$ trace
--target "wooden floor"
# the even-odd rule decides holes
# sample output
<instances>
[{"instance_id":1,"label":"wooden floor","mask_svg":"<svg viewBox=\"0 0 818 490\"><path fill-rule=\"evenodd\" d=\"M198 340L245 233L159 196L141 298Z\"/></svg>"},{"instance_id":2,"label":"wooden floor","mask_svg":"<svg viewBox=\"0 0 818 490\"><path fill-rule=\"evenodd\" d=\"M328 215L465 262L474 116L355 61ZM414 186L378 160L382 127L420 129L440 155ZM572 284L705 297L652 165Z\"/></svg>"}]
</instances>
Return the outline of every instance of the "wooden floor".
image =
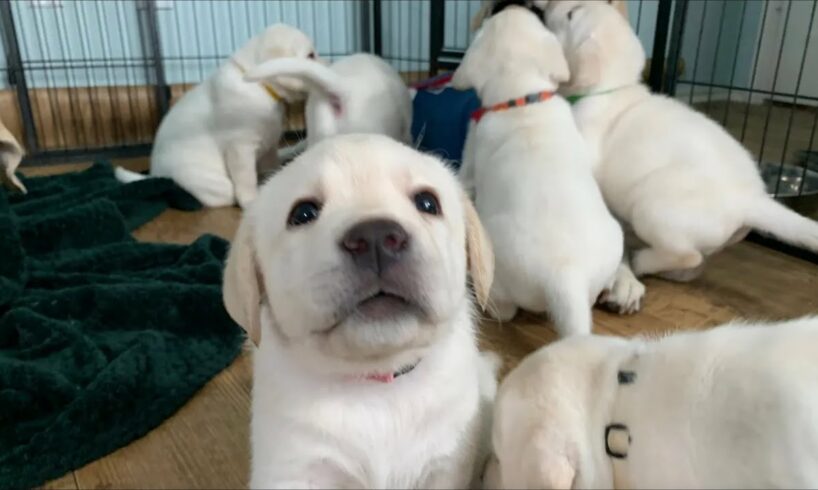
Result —
<instances>
[{"instance_id":1,"label":"wooden floor","mask_svg":"<svg viewBox=\"0 0 818 490\"><path fill-rule=\"evenodd\" d=\"M145 437L50 484L45 488L240 488L246 486L249 462L249 407L252 372L248 354L244 353L229 367L208 384L181 410ZM652 335L674 330L703 329L740 317L755 319L784 319L818 311L818 267L749 243L741 243L713 258L703 276L693 283L684 285L649 279L643 311L636 315L622 317L602 311L594 311L595 328L597 333L630 336L641 334ZM170 210L137 231L136 236L141 240L188 243L202 233L212 233L230 239L235 231L240 215L239 209L215 209L191 213ZM523 356L554 339L554 335L543 317L521 314L513 322L502 325L484 320L481 330L482 347L499 352L504 357L506 371Z\"/></svg>"}]
</instances>

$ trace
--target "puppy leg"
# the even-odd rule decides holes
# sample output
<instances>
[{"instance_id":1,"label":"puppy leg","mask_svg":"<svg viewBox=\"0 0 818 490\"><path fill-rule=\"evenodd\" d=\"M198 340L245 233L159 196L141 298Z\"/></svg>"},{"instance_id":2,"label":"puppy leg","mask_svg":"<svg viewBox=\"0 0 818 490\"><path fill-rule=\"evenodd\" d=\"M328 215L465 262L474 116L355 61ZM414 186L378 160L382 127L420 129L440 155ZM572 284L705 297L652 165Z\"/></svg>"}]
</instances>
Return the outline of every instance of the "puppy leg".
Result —
<instances>
[{"instance_id":1,"label":"puppy leg","mask_svg":"<svg viewBox=\"0 0 818 490\"><path fill-rule=\"evenodd\" d=\"M258 180L256 170L256 146L248 143L237 143L229 145L225 151L225 162L227 170L234 187L236 200L242 208L246 208L257 196L257 186Z\"/></svg>"},{"instance_id":2,"label":"puppy leg","mask_svg":"<svg viewBox=\"0 0 818 490\"><path fill-rule=\"evenodd\" d=\"M665 272L657 274L662 278L670 281L683 283L692 281L699 277L703 271L706 262L703 260L701 264L695 268Z\"/></svg>"},{"instance_id":3,"label":"puppy leg","mask_svg":"<svg viewBox=\"0 0 818 490\"><path fill-rule=\"evenodd\" d=\"M622 314L632 314L638 312L641 306L641 301L644 296L646 290L644 284L639 281L631 269L626 259L623 258L611 282L598 299L599 304L612 311Z\"/></svg>"},{"instance_id":4,"label":"puppy leg","mask_svg":"<svg viewBox=\"0 0 818 490\"><path fill-rule=\"evenodd\" d=\"M589 287L572 275L567 275L561 280L556 280L552 287L545 291L545 295L549 313L559 337L566 337L574 335L583 335L590 334L592 330L592 314L591 310L592 302L589 296Z\"/></svg>"},{"instance_id":5,"label":"puppy leg","mask_svg":"<svg viewBox=\"0 0 818 490\"><path fill-rule=\"evenodd\" d=\"M633 270L637 277L639 277L649 274L656 274L664 272L699 268L703 261L703 257L701 253L695 249L681 250L674 250L663 248L652 247L640 250L635 253L633 261Z\"/></svg>"}]
</instances>

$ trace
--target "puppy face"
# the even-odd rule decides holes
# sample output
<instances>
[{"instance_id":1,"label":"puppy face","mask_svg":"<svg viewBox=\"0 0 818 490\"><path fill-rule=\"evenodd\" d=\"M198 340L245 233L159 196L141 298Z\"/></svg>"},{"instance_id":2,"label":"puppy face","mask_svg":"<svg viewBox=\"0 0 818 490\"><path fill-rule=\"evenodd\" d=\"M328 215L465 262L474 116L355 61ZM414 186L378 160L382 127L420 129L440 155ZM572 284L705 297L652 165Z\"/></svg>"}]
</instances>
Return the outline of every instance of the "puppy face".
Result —
<instances>
[{"instance_id":1,"label":"puppy face","mask_svg":"<svg viewBox=\"0 0 818 490\"><path fill-rule=\"evenodd\" d=\"M312 40L303 32L286 24L274 24L266 29L256 40L252 66L256 66L270 60L282 58L304 58L318 60ZM276 89L287 99L303 99L303 94L307 89L303 80L293 77L279 77L273 83Z\"/></svg>"},{"instance_id":2,"label":"puppy face","mask_svg":"<svg viewBox=\"0 0 818 490\"><path fill-rule=\"evenodd\" d=\"M600 84L624 84L637 82L645 62L644 50L639 40L627 20L615 7L604 1L574 1L563 0L550 2L546 11L546 24L556 35L563 46L571 73L570 88L585 89L594 87Z\"/></svg>"},{"instance_id":3,"label":"puppy face","mask_svg":"<svg viewBox=\"0 0 818 490\"><path fill-rule=\"evenodd\" d=\"M510 6L488 19L476 35L454 75L452 81L453 86L459 89L475 88L479 95L483 93L487 84L501 77L518 76L538 76L551 81L555 85L567 80L569 76L567 63L562 53L562 49L556 37L544 27L540 19L528 9L517 6Z\"/></svg>"},{"instance_id":4,"label":"puppy face","mask_svg":"<svg viewBox=\"0 0 818 490\"><path fill-rule=\"evenodd\" d=\"M228 313L255 338L271 334L314 368L337 372L358 372L365 368L392 366L418 356L448 329L451 320L469 305L466 285L467 257L479 302L485 303L493 269L493 256L471 204L466 200L454 176L440 161L380 135L346 135L324 140L288 165L264 185L252 209L245 215L230 253L225 274L224 295ZM259 333L259 303L268 305L273 329Z\"/></svg>"}]
</instances>

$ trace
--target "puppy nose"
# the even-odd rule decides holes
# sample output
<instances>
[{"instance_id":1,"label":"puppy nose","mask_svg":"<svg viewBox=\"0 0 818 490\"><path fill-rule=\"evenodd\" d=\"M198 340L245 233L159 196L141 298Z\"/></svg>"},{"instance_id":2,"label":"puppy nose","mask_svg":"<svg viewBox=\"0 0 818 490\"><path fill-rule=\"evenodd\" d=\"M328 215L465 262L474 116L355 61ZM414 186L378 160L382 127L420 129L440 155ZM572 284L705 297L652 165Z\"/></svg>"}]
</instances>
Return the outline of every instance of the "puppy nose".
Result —
<instances>
[{"instance_id":1,"label":"puppy nose","mask_svg":"<svg viewBox=\"0 0 818 490\"><path fill-rule=\"evenodd\" d=\"M352 257L358 267L369 269L379 273L401 259L409 243L409 236L402 226L393 220L377 219L359 223L350 228L344 235L340 244L341 248Z\"/></svg>"}]
</instances>

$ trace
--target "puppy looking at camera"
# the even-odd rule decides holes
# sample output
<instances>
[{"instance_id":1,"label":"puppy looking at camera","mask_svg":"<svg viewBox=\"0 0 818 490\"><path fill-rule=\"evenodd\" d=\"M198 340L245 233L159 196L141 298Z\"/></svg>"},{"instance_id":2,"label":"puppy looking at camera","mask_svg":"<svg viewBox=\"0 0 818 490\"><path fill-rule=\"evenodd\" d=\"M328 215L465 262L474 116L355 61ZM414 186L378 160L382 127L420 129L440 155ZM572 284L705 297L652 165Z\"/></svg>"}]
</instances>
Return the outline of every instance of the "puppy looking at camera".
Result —
<instances>
[{"instance_id":1,"label":"puppy looking at camera","mask_svg":"<svg viewBox=\"0 0 818 490\"><path fill-rule=\"evenodd\" d=\"M486 477L487 488L535 489L604 488L628 489L693 488L815 488L818 481L818 316L768 324L733 323L705 331L680 333L653 340L592 336L570 338L547 346L525 358L504 380L497 394L492 439L497 458L490 462Z\"/></svg>"},{"instance_id":2,"label":"puppy looking at camera","mask_svg":"<svg viewBox=\"0 0 818 490\"><path fill-rule=\"evenodd\" d=\"M281 77L296 78L303 82L309 89L305 110L307 133L306 144L295 145L279 153L282 160L301 152L308 145L313 145L326 138L338 134L361 133L385 134L398 141L411 144L412 100L408 89L398 72L380 57L365 52L345 57L328 66L313 60L294 58L277 59L266 62L249 71L246 78L251 81L265 81L274 82Z\"/></svg>"},{"instance_id":3,"label":"puppy looking at camera","mask_svg":"<svg viewBox=\"0 0 818 490\"><path fill-rule=\"evenodd\" d=\"M499 320L511 320L519 307L534 312L549 312L560 335L587 334L592 328L591 307L613 276L622 257L623 241L621 229L606 207L593 177L591 157L575 125L569 104L555 93L559 83L568 80L569 72L558 41L544 26L539 18L526 8L510 6L488 19L468 49L452 80L454 86L461 89L475 88L485 108L475 114L464 152L463 173L474 188L476 208L493 244L496 261L496 271L490 297L491 310Z\"/></svg>"},{"instance_id":4,"label":"puppy looking at camera","mask_svg":"<svg viewBox=\"0 0 818 490\"><path fill-rule=\"evenodd\" d=\"M281 57L315 58L313 43L307 35L295 28L284 24L274 24L249 41L226 61L209 77L174 104L159 126L151 153L150 172L152 176L169 177L209 207L231 206L237 203L244 208L256 197L258 184L257 161L272 166L284 124L287 103L303 99L304 86L299 80L282 78L275 82L259 83L244 81L244 73L263 62ZM120 180L127 182L144 177L118 167L117 174Z\"/></svg>"},{"instance_id":5,"label":"puppy looking at camera","mask_svg":"<svg viewBox=\"0 0 818 490\"><path fill-rule=\"evenodd\" d=\"M381 135L343 135L324 140L287 165L262 186L258 199L245 213L227 259L224 281L224 300L228 311L256 343L252 413L252 488L465 488L477 480L487 453L488 406L496 388L494 359L479 354L475 337L474 309L467 284L468 268L479 304L485 305L493 270L491 249L476 214L451 171L438 160Z\"/></svg>"},{"instance_id":6,"label":"puppy looking at camera","mask_svg":"<svg viewBox=\"0 0 818 490\"><path fill-rule=\"evenodd\" d=\"M575 101L573 108L579 128L592 149L599 157L595 175L608 205L616 216L629 225L639 242L632 256L631 264L636 276L654 274L677 280L691 280L702 271L707 257L740 240L752 229L771 234L786 242L818 252L818 223L798 215L768 196L756 165L749 152L724 129L706 116L671 98L651 93L640 81L646 56L640 41L628 22L612 7L604 2L561 1L547 4L546 20L563 44L572 75L562 90ZM631 274L623 280L633 283L636 279Z\"/></svg>"}]
</instances>

